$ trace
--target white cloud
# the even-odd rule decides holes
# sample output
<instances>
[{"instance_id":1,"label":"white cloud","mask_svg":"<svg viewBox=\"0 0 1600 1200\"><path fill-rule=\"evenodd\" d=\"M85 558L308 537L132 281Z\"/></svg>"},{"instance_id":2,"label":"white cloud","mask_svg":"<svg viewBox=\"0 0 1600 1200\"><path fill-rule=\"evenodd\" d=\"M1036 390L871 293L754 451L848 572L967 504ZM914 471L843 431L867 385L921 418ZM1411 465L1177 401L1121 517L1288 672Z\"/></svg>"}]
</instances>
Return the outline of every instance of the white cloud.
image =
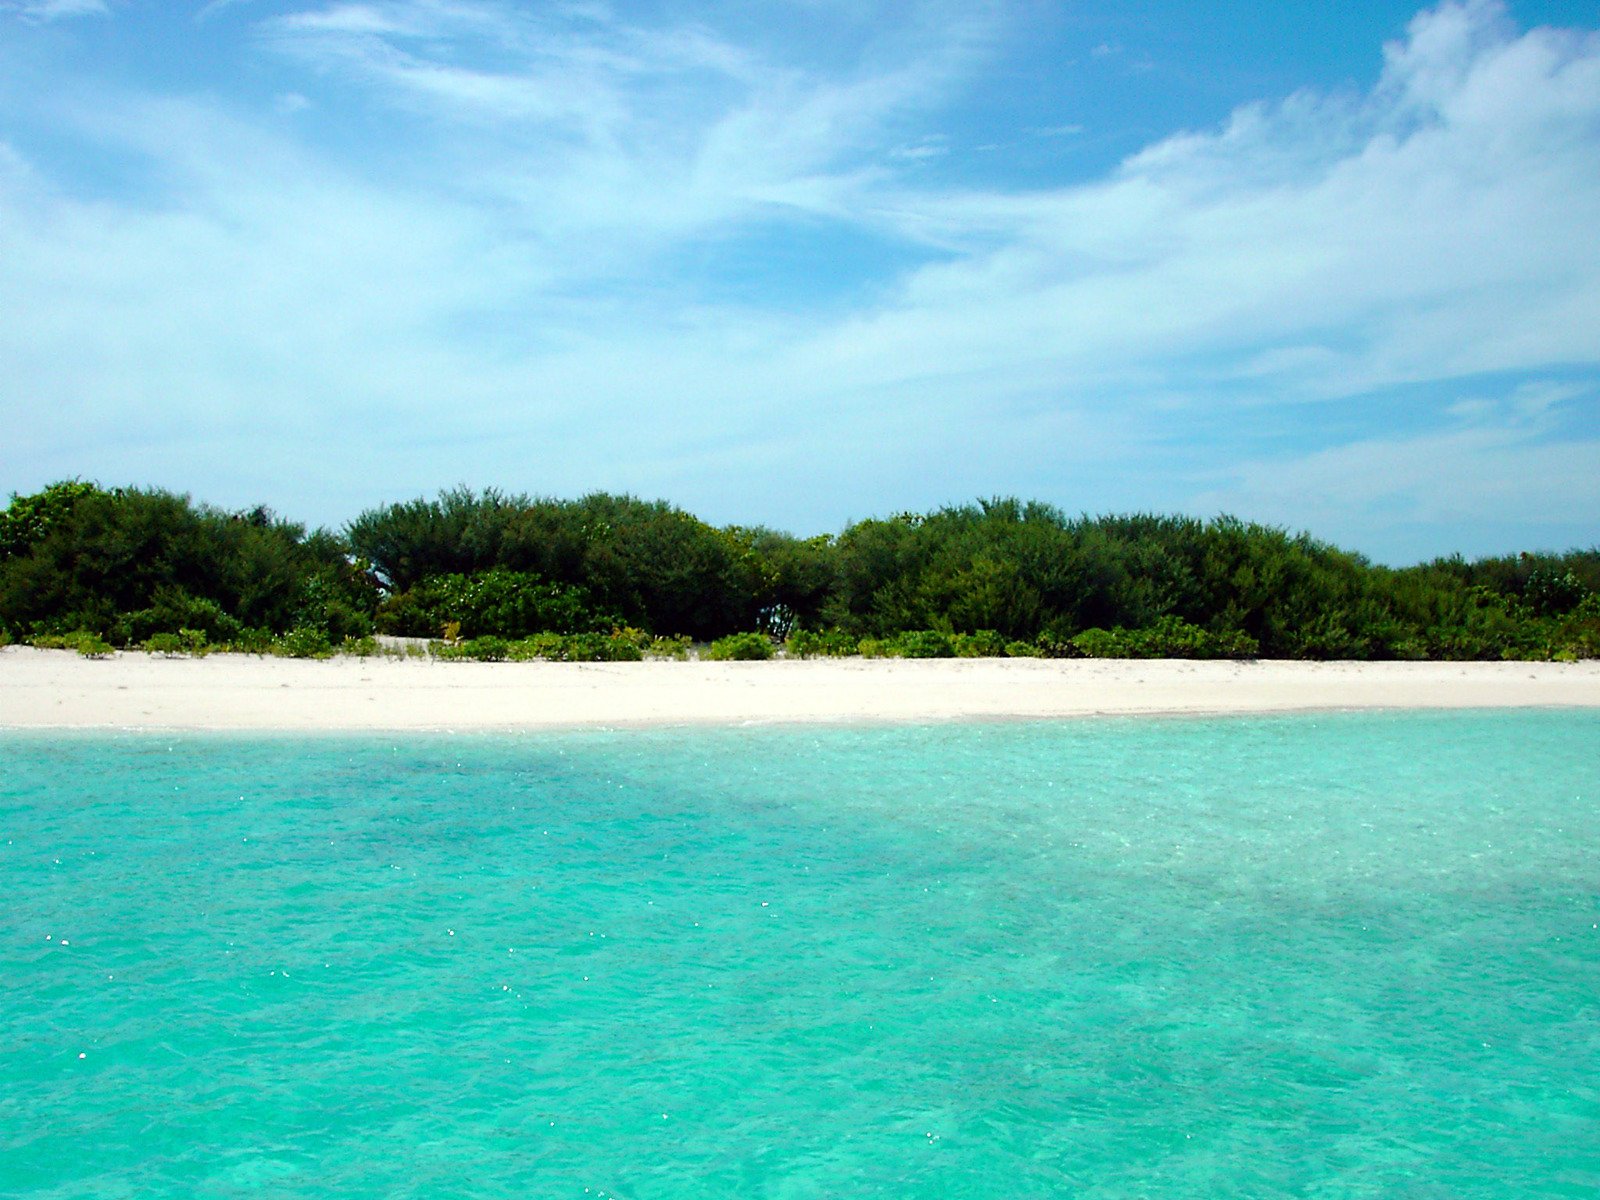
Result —
<instances>
[{"instance_id":1,"label":"white cloud","mask_svg":"<svg viewBox=\"0 0 1600 1200\"><path fill-rule=\"evenodd\" d=\"M227 10L236 8L251 2L251 0L210 0L196 12L195 17L196 22L202 22L210 19Z\"/></svg>"},{"instance_id":2,"label":"white cloud","mask_svg":"<svg viewBox=\"0 0 1600 1200\"><path fill-rule=\"evenodd\" d=\"M551 242L613 245L616 261L636 261L652 249L796 210L847 220L863 179L884 160L913 161L937 151L931 135L906 143L897 123L940 100L985 39L990 23L979 8L941 23L941 40L930 46L919 31L845 69L822 70L733 43L703 27L642 27L599 10L536 17L502 5L434 0L396 0L388 4L339 4L274 20L265 26L273 47L446 129L454 183L515 208L525 227L545 232Z\"/></svg>"},{"instance_id":3,"label":"white cloud","mask_svg":"<svg viewBox=\"0 0 1600 1200\"><path fill-rule=\"evenodd\" d=\"M280 478L305 479L306 515L330 520L376 500L468 479L560 492L605 485L667 495L728 519L770 519L812 530L887 504L902 507L976 493L1030 490L1073 507L1226 507L1376 542L1393 513L1435 529L1505 510L1527 523L1594 508L1594 444L1562 432L1594 393L1486 388L1477 380L1595 369L1600 353L1600 39L1546 28L1519 34L1492 3L1451 4L1418 16L1369 95L1301 96L1240 109L1222 128L1167 137L1090 186L1004 191L951 191L925 163L948 144L921 124L969 77L987 36L981 16L930 42L925 26L848 64L805 62L698 27L641 30L602 5L541 10L460 0L324 4L264 23L264 44L294 71L259 118L202 98L59 97L57 119L109 153L148 165L155 195L136 201L76 197L41 164L0 145L0 408L36 413L2 457L40 475L152 472L228 503L281 496ZM784 294L733 302L684 263L716 250L761 259L819 231L924 261L809 305ZM1403 438L1349 429L1312 450L1281 451L1255 417L1290 404L1331 409L1412 382L1441 395ZM320 122L281 119L311 103L316 117L358 111L384 134L367 157L314 141Z\"/></svg>"},{"instance_id":4,"label":"white cloud","mask_svg":"<svg viewBox=\"0 0 1600 1200\"><path fill-rule=\"evenodd\" d=\"M384 9L376 5L347 3L334 5L320 11L297 13L280 18L275 23L277 28L288 34L379 36L391 34L414 35L423 31L419 24L390 17Z\"/></svg>"},{"instance_id":5,"label":"white cloud","mask_svg":"<svg viewBox=\"0 0 1600 1200\"><path fill-rule=\"evenodd\" d=\"M1428 538L1416 532L1444 527L1477 530L1479 544L1459 547L1473 553L1507 549L1497 530L1516 529L1539 540L1522 548L1560 548L1584 522L1584 516L1600 510L1600 441L1590 437L1562 439L1555 436L1557 411L1564 402L1593 406L1598 399L1592 389L1536 384L1497 398L1473 397L1451 405L1452 425L1417 435L1367 438L1306 453L1244 463L1228 468L1229 483L1195 497L1198 511L1240 511L1295 528L1309 528L1328 539L1367 546L1389 561L1403 562L1424 556Z\"/></svg>"},{"instance_id":6,"label":"white cloud","mask_svg":"<svg viewBox=\"0 0 1600 1200\"><path fill-rule=\"evenodd\" d=\"M1269 397L1330 398L1415 380L1597 361L1594 333L1600 322L1600 112L1600 39L1545 29L1512 37L1494 5L1475 3L1418 16L1408 42L1390 48L1384 81L1367 100L1297 96L1280 105L1243 108L1221 131L1180 135L1148 148L1102 184L1029 194L897 195L892 209L903 232L965 253L912 275L895 304L839 331L840 353L865 354L876 344L885 363L948 363L1011 370L1026 362L1052 366L1064 392L1095 377L1186 376L1204 359L1211 379L1250 380L1272 363Z\"/></svg>"},{"instance_id":7,"label":"white cloud","mask_svg":"<svg viewBox=\"0 0 1600 1200\"><path fill-rule=\"evenodd\" d=\"M10 0L0 4L0 11L10 11L29 21L46 22L67 18L87 16L108 16L112 12L105 0Z\"/></svg>"}]
</instances>

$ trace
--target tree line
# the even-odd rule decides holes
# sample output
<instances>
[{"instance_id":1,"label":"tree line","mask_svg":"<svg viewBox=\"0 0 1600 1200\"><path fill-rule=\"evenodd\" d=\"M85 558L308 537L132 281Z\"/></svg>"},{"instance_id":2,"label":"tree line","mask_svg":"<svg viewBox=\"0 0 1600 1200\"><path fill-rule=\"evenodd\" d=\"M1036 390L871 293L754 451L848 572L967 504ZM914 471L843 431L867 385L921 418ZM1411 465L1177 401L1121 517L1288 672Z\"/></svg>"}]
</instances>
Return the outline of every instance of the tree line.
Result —
<instances>
[{"instance_id":1,"label":"tree line","mask_svg":"<svg viewBox=\"0 0 1600 1200\"><path fill-rule=\"evenodd\" d=\"M566 500L463 488L365 511L341 531L309 530L264 508L231 512L167 491L67 481L12 499L0 515L0 638L49 644L81 634L118 647L332 648L382 633L482 646L485 656L561 657L575 646L668 647L733 638L742 658L781 645L792 653L993 654L1361 659L1568 659L1600 655L1600 548L1466 560L1458 556L1395 570L1302 534L1225 517L1210 520L1145 514L1072 518L1051 505L1005 498L859 521L838 534L804 538L758 526L713 526L668 503L602 493Z\"/></svg>"}]
</instances>

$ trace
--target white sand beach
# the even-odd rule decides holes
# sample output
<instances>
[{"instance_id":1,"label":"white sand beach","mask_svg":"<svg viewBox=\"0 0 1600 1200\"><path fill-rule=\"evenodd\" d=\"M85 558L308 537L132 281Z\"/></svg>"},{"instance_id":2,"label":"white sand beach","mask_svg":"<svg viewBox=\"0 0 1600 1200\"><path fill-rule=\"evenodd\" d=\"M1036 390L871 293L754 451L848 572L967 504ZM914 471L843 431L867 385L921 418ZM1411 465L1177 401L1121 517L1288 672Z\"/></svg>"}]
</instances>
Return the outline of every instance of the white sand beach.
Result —
<instances>
[{"instance_id":1,"label":"white sand beach","mask_svg":"<svg viewBox=\"0 0 1600 1200\"><path fill-rule=\"evenodd\" d=\"M983 659L778 661L761 663L657 662L611 664L481 663L379 658L314 661L234 655L170 659L133 652L93 661L72 653L12 646L0 650L0 727L27 728L337 731L386 730L500 730L669 724L872 720L920 721L1156 714L1225 714L1338 709L1600 706L1600 663L1345 663Z\"/></svg>"}]
</instances>

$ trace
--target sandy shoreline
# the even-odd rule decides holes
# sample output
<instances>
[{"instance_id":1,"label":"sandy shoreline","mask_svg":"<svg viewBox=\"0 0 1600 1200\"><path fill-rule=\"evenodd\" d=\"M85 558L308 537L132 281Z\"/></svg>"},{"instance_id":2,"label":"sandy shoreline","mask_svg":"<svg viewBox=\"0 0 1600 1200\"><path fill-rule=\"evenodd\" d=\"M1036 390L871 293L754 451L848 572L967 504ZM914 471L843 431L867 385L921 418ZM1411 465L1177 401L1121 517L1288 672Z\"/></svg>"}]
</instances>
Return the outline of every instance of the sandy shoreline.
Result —
<instances>
[{"instance_id":1,"label":"sandy shoreline","mask_svg":"<svg viewBox=\"0 0 1600 1200\"><path fill-rule=\"evenodd\" d=\"M454 663L380 658L316 661L222 655L199 659L165 659L134 652L91 661L69 652L0 648L0 727L25 728L335 731L502 730L671 724L877 720L919 721L1155 714L1220 714L1332 709L1600 706L1600 663L1338 663L1067 660L824 660L758 663L662 662L608 664Z\"/></svg>"}]
</instances>

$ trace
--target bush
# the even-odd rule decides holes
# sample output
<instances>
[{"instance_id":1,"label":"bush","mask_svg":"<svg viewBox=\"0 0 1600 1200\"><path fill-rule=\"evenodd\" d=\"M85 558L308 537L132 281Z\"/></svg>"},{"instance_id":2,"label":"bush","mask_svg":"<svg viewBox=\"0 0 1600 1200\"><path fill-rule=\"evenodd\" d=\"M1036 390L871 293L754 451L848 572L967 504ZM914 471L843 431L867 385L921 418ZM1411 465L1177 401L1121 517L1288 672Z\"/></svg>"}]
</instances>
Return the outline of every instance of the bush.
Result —
<instances>
[{"instance_id":1,"label":"bush","mask_svg":"<svg viewBox=\"0 0 1600 1200\"><path fill-rule=\"evenodd\" d=\"M643 649L649 657L682 660L686 659L692 642L687 634L670 637L653 637Z\"/></svg>"},{"instance_id":2,"label":"bush","mask_svg":"<svg viewBox=\"0 0 1600 1200\"><path fill-rule=\"evenodd\" d=\"M101 659L110 657L114 651L112 646L98 635L87 634L80 638L76 647L78 654L84 658Z\"/></svg>"},{"instance_id":3,"label":"bush","mask_svg":"<svg viewBox=\"0 0 1600 1200\"><path fill-rule=\"evenodd\" d=\"M98 635L91 631L78 629L60 633L38 633L28 638L28 645L41 649L55 649L78 651L85 642L96 643L101 641Z\"/></svg>"},{"instance_id":4,"label":"bush","mask_svg":"<svg viewBox=\"0 0 1600 1200\"><path fill-rule=\"evenodd\" d=\"M175 633L157 633L145 640L142 647L146 652L170 657L185 654L188 648L183 638Z\"/></svg>"},{"instance_id":5,"label":"bush","mask_svg":"<svg viewBox=\"0 0 1600 1200\"><path fill-rule=\"evenodd\" d=\"M1071 639L1070 644L1079 656L1096 658L1174 658L1203 659L1255 657L1260 650L1256 640L1239 631L1214 633L1169 615L1147 628L1130 630L1119 627L1109 630L1097 628L1086 630Z\"/></svg>"},{"instance_id":6,"label":"bush","mask_svg":"<svg viewBox=\"0 0 1600 1200\"><path fill-rule=\"evenodd\" d=\"M362 658L374 657L383 653L383 649L372 634L359 637L346 637L338 648L340 654Z\"/></svg>"},{"instance_id":7,"label":"bush","mask_svg":"<svg viewBox=\"0 0 1600 1200\"><path fill-rule=\"evenodd\" d=\"M383 632L411 636L431 636L452 622L468 637L494 636L512 639L543 632L597 632L617 624L616 614L596 607L585 589L548 582L536 573L493 569L470 574L435 575L420 580L409 589L389 597L378 609L377 624Z\"/></svg>"},{"instance_id":8,"label":"bush","mask_svg":"<svg viewBox=\"0 0 1600 1200\"><path fill-rule=\"evenodd\" d=\"M509 643L506 639L494 636L483 636L463 642L459 648L462 657L485 662L498 662L505 661L508 655Z\"/></svg>"},{"instance_id":9,"label":"bush","mask_svg":"<svg viewBox=\"0 0 1600 1200\"><path fill-rule=\"evenodd\" d=\"M1550 566L1542 566L1531 571L1523 589L1523 602L1538 616L1558 616L1574 610L1585 599L1586 591L1583 584L1571 570L1563 570Z\"/></svg>"},{"instance_id":10,"label":"bush","mask_svg":"<svg viewBox=\"0 0 1600 1200\"><path fill-rule=\"evenodd\" d=\"M753 661L770 659L773 655L773 644L766 635L757 633L738 633L719 638L710 644L706 657L714 661Z\"/></svg>"},{"instance_id":11,"label":"bush","mask_svg":"<svg viewBox=\"0 0 1600 1200\"><path fill-rule=\"evenodd\" d=\"M65 523L80 500L101 495L100 489L96 485L78 480L68 480L49 485L40 492L30 496L23 496L13 493L9 505L0 514L0 560L26 553L55 527Z\"/></svg>"},{"instance_id":12,"label":"bush","mask_svg":"<svg viewBox=\"0 0 1600 1200\"><path fill-rule=\"evenodd\" d=\"M959 634L951 635L950 642L957 657L989 658L1005 656L1007 641L995 630L981 630L972 634Z\"/></svg>"},{"instance_id":13,"label":"bush","mask_svg":"<svg viewBox=\"0 0 1600 1200\"><path fill-rule=\"evenodd\" d=\"M902 633L893 640L900 656L910 658L945 658L954 657L956 653L951 636L932 630L920 630Z\"/></svg>"},{"instance_id":14,"label":"bush","mask_svg":"<svg viewBox=\"0 0 1600 1200\"><path fill-rule=\"evenodd\" d=\"M429 643L429 649L433 656L444 661L463 661L496 662L504 661L510 657L512 647L519 644L493 635L456 642L446 641L437 641Z\"/></svg>"},{"instance_id":15,"label":"bush","mask_svg":"<svg viewBox=\"0 0 1600 1200\"><path fill-rule=\"evenodd\" d=\"M1128 636L1130 631L1118 627L1110 631L1098 628L1088 629L1072 637L1068 644L1077 655L1089 658L1112 658L1143 657L1132 652Z\"/></svg>"},{"instance_id":16,"label":"bush","mask_svg":"<svg viewBox=\"0 0 1600 1200\"><path fill-rule=\"evenodd\" d=\"M1352 631L1340 613L1320 613L1314 619L1281 635L1280 646L1291 658L1324 661L1363 661L1372 657L1373 647L1368 639ZM1210 655L1195 655L1192 657L1215 657Z\"/></svg>"},{"instance_id":17,"label":"bush","mask_svg":"<svg viewBox=\"0 0 1600 1200\"><path fill-rule=\"evenodd\" d=\"M1006 656L1015 658L1032 657L1045 657L1045 651L1036 644L1018 640L1006 643L1004 650Z\"/></svg>"},{"instance_id":18,"label":"bush","mask_svg":"<svg viewBox=\"0 0 1600 1200\"><path fill-rule=\"evenodd\" d=\"M180 655L202 656L212 648L209 644L205 633L200 630L184 628L175 632L163 632L154 634L144 641L142 648L147 652L163 655L169 657Z\"/></svg>"},{"instance_id":19,"label":"bush","mask_svg":"<svg viewBox=\"0 0 1600 1200\"><path fill-rule=\"evenodd\" d=\"M610 662L641 661L644 656L637 639L624 630L613 634L582 633L566 635L551 633L536 634L504 645L504 657L512 661L522 662L542 660L556 662ZM444 658L475 657L470 653L461 653L465 648L442 647L435 642L434 652ZM491 639L476 639L480 642Z\"/></svg>"},{"instance_id":20,"label":"bush","mask_svg":"<svg viewBox=\"0 0 1600 1200\"><path fill-rule=\"evenodd\" d=\"M278 653L278 638L267 628L247 628L240 631L232 640L217 648L229 652L262 655Z\"/></svg>"},{"instance_id":21,"label":"bush","mask_svg":"<svg viewBox=\"0 0 1600 1200\"><path fill-rule=\"evenodd\" d=\"M913 630L900 633L888 639L864 638L859 644L859 653L866 658L914 658L921 659L956 657L958 635L952 635L933 630Z\"/></svg>"},{"instance_id":22,"label":"bush","mask_svg":"<svg viewBox=\"0 0 1600 1200\"><path fill-rule=\"evenodd\" d=\"M103 658L110 655L114 648L96 633L84 630L75 630L65 633L36 634L28 639L28 644L36 648L74 651L87 658Z\"/></svg>"},{"instance_id":23,"label":"bush","mask_svg":"<svg viewBox=\"0 0 1600 1200\"><path fill-rule=\"evenodd\" d=\"M213 642L232 641L247 625L278 630L316 623L301 616L309 579L324 579L323 592L355 612L376 598L370 581L345 558L342 544L325 533L306 536L302 527L279 521L264 509L248 513L226 512L165 492L58 485L35 497L15 497L3 519L10 552L0 555L0 622L12 627L62 632L84 628L118 644L138 644L154 634L198 628Z\"/></svg>"},{"instance_id":24,"label":"bush","mask_svg":"<svg viewBox=\"0 0 1600 1200\"><path fill-rule=\"evenodd\" d=\"M565 637L565 661L580 662L610 662L641 661L644 655L639 647L630 640L603 634L580 634Z\"/></svg>"},{"instance_id":25,"label":"bush","mask_svg":"<svg viewBox=\"0 0 1600 1200\"><path fill-rule=\"evenodd\" d=\"M819 631L796 629L789 634L785 644L787 654L793 658L828 657L844 657L859 653L859 642L857 638L837 628Z\"/></svg>"},{"instance_id":26,"label":"bush","mask_svg":"<svg viewBox=\"0 0 1600 1200\"><path fill-rule=\"evenodd\" d=\"M510 643L507 652L507 658L511 661L522 662L540 660L563 661L566 656L565 650L567 639L565 635L550 633L543 633L530 636Z\"/></svg>"},{"instance_id":27,"label":"bush","mask_svg":"<svg viewBox=\"0 0 1600 1200\"><path fill-rule=\"evenodd\" d=\"M1600 549L1386 568L1305 536L1225 518L1210 521L1143 514L1072 519L1049 506L1008 499L860 522L838 534L803 540L762 528L714 528L667 503L598 494L569 502L462 490L366 514L351 526L349 540L280 520L268 510L223 511L175 494L66 481L0 508L0 627L12 636L92 634L116 646L155 645L158 653L183 653L168 635L204 634L205 645L285 654L275 634L321 654L316 629L331 648L380 630L426 637L505 639L508 657L615 659L635 652L676 659L687 652L679 638L653 640L656 631L708 641L740 630L788 635L786 655L963 656L1006 654L1215 657L1530 659L1586 657L1600 646ZM517 642L546 634L587 634L589 641ZM392 591L374 624L381 588Z\"/></svg>"},{"instance_id":28,"label":"bush","mask_svg":"<svg viewBox=\"0 0 1600 1200\"><path fill-rule=\"evenodd\" d=\"M1581 658L1600 658L1600 593L1593 593L1569 613L1557 630L1556 639L1560 648L1558 652L1562 657Z\"/></svg>"},{"instance_id":29,"label":"bush","mask_svg":"<svg viewBox=\"0 0 1600 1200\"><path fill-rule=\"evenodd\" d=\"M318 628L302 626L291 630L275 640L272 651L281 656L293 658L325 658L333 656L333 648L326 632Z\"/></svg>"},{"instance_id":30,"label":"bush","mask_svg":"<svg viewBox=\"0 0 1600 1200\"><path fill-rule=\"evenodd\" d=\"M228 614L216 601L191 595L179 587L156 587L150 606L123 614L113 623L112 637L130 645L145 643L159 634L176 634L187 644L197 632L201 643L230 641L241 632L240 623Z\"/></svg>"}]
</instances>

